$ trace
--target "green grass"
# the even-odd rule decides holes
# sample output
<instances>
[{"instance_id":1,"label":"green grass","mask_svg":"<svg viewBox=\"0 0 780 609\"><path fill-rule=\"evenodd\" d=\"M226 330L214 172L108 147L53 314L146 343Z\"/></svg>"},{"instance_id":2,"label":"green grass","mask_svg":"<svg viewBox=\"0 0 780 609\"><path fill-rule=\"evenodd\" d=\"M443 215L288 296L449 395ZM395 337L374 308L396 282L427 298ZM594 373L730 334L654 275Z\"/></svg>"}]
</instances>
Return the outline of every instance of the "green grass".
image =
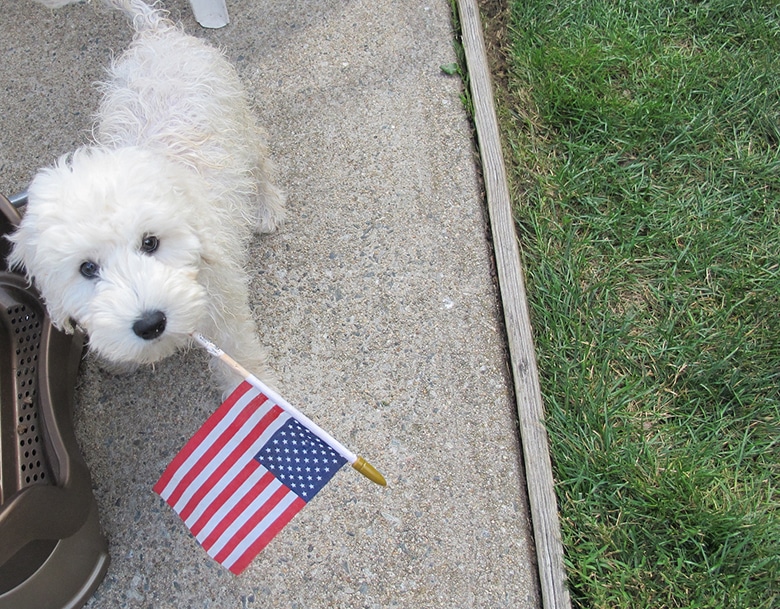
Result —
<instances>
[{"instance_id":1,"label":"green grass","mask_svg":"<svg viewBox=\"0 0 780 609\"><path fill-rule=\"evenodd\" d=\"M572 596L577 607L688 607L769 609L780 605L780 496L778 492L780 420L780 13L777 1L723 0L513 0L509 17L506 85L499 97L539 361Z\"/></svg>"}]
</instances>

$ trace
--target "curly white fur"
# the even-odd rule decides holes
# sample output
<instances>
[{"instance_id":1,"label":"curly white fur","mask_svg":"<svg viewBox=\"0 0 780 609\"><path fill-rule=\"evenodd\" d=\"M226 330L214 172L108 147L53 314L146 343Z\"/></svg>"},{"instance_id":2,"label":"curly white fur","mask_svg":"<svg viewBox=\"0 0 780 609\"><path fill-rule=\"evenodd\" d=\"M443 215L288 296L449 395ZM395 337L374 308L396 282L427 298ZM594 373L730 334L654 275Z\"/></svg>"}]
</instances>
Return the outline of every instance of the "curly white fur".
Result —
<instances>
[{"instance_id":1,"label":"curly white fur","mask_svg":"<svg viewBox=\"0 0 780 609\"><path fill-rule=\"evenodd\" d=\"M248 300L248 278L244 270L246 250L252 231L271 232L283 222L283 195L271 182L272 170L263 133L256 124L236 72L219 51L186 34L163 13L138 0L102 0L130 16L136 33L130 46L112 65L109 79L100 86L103 96L94 127L94 143L60 159L54 166L40 171L29 186L26 212L18 229L10 238L14 245L9 262L23 268L42 294L55 326L71 332L75 323L87 332L90 348L109 361L119 364L153 363L190 343L189 334L196 330L211 336L255 374L272 382L257 336ZM216 369L222 390L229 391L238 381L227 368ZM50 7L61 6L75 0L37 0Z\"/></svg>"}]
</instances>

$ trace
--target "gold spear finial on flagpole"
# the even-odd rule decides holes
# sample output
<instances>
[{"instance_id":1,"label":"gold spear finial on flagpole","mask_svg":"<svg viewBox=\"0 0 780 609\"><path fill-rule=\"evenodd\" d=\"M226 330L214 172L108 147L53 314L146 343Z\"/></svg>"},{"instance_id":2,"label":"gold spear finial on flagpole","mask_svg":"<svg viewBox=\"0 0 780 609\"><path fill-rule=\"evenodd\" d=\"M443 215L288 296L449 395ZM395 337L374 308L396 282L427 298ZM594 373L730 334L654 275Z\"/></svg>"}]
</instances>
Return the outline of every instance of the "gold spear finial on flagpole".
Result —
<instances>
[{"instance_id":1,"label":"gold spear finial on flagpole","mask_svg":"<svg viewBox=\"0 0 780 609\"><path fill-rule=\"evenodd\" d=\"M382 486L386 486L386 481L383 475L361 456L358 456L356 461L351 466L370 480Z\"/></svg>"},{"instance_id":2,"label":"gold spear finial on flagpole","mask_svg":"<svg viewBox=\"0 0 780 609\"><path fill-rule=\"evenodd\" d=\"M370 480L382 486L386 486L386 481L383 475L366 460L352 452L297 409L286 401L276 392L261 381L211 341L199 333L195 332L190 336L211 355L220 360L234 370L252 385L256 387L303 425L331 446L345 458L352 466L356 470Z\"/></svg>"}]
</instances>

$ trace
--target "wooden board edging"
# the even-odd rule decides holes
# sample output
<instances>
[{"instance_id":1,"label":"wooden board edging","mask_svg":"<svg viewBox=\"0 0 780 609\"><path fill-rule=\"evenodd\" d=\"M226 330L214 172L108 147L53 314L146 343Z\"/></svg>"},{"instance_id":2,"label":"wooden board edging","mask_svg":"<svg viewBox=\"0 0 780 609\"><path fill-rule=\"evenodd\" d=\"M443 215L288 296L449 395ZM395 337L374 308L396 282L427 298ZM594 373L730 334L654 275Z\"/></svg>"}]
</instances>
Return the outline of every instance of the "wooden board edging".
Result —
<instances>
[{"instance_id":1,"label":"wooden board edging","mask_svg":"<svg viewBox=\"0 0 780 609\"><path fill-rule=\"evenodd\" d=\"M528 307L504 163L479 10L476 0L457 0L457 5L474 109L474 118L481 157L501 297L505 320L521 437L542 599L543 609L570 609L571 603L566 583L562 541L543 408Z\"/></svg>"}]
</instances>

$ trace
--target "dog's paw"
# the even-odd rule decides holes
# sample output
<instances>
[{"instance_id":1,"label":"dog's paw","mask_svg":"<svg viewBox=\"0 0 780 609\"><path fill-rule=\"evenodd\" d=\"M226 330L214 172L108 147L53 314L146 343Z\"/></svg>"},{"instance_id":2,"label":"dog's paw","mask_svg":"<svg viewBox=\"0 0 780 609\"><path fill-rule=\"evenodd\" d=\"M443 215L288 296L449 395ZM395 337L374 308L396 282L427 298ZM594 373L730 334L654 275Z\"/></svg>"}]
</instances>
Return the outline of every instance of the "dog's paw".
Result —
<instances>
[{"instance_id":1,"label":"dog's paw","mask_svg":"<svg viewBox=\"0 0 780 609\"><path fill-rule=\"evenodd\" d=\"M277 211L273 210L268 210L267 208L261 210L258 216L257 222L255 227L255 231L260 234L272 233L278 230L284 224L285 215L284 210Z\"/></svg>"},{"instance_id":2,"label":"dog's paw","mask_svg":"<svg viewBox=\"0 0 780 609\"><path fill-rule=\"evenodd\" d=\"M283 192L269 182L266 182L263 186L257 209L257 218L255 226L255 231L262 234L275 232L283 225L285 217L285 196Z\"/></svg>"}]
</instances>

